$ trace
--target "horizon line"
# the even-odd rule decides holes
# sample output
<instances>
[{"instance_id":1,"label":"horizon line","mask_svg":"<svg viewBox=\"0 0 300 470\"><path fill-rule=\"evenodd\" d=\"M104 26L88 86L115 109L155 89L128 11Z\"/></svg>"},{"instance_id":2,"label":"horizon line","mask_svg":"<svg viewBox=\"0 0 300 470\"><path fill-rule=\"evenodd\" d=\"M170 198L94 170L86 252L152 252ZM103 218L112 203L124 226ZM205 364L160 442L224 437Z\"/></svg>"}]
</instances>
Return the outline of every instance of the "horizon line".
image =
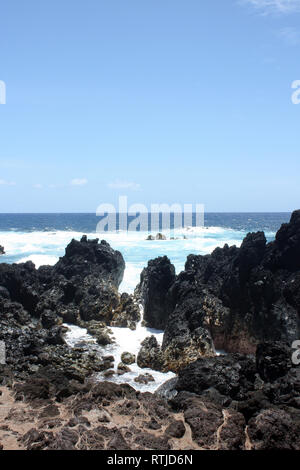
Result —
<instances>
[{"instance_id":1,"label":"horizon line","mask_svg":"<svg viewBox=\"0 0 300 470\"><path fill-rule=\"evenodd\" d=\"M80 212L73 211L69 212L69 211L57 211L53 212L0 212L0 215L72 215L95 215L95 217L101 217L94 212L84 211L78 211ZM205 211L204 214L262 214L288 214L293 212L298 209L292 209L294 210L276 211L272 211L268 210L264 211L210 211ZM116 212L116 214L120 214L123 212ZM191 213L196 214L196 211ZM150 215L153 212L149 212ZM171 212L172 215L175 212ZM161 214L163 212L158 212Z\"/></svg>"}]
</instances>

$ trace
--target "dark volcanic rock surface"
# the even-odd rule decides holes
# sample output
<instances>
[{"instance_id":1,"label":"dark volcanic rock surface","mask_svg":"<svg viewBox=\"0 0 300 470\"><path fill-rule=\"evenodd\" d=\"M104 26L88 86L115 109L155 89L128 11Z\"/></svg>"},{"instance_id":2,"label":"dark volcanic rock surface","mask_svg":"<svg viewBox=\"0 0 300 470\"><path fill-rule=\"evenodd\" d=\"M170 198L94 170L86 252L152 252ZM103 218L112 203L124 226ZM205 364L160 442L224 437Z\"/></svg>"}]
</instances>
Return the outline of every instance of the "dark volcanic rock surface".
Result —
<instances>
[{"instance_id":1,"label":"dark volcanic rock surface","mask_svg":"<svg viewBox=\"0 0 300 470\"><path fill-rule=\"evenodd\" d=\"M278 232L275 241L267 244L264 232L251 233L246 236L240 248L226 246L214 250L211 255L188 255L184 271L174 278L173 269L167 259L161 258L150 262L143 272L138 290L145 307L145 312L148 326L166 325L162 349L165 363L170 369L176 371L200 357L214 355L214 347L229 352L247 354L255 354L258 343L282 341L289 345L300 337L300 211L294 211L288 224L284 224Z\"/></svg>"},{"instance_id":2,"label":"dark volcanic rock surface","mask_svg":"<svg viewBox=\"0 0 300 470\"><path fill-rule=\"evenodd\" d=\"M55 310L57 314L61 315L66 322L76 323L81 319L85 321L97 320L109 323L112 319L114 309L118 307L119 303L118 287L123 278L125 263L121 254L111 248L107 242L95 240L87 240L85 236L79 242L73 239L67 247L65 256L61 258L51 271L47 268L46 272L41 267L40 277L47 282L46 289L40 299L36 309L39 315L46 309Z\"/></svg>"},{"instance_id":3,"label":"dark volcanic rock surface","mask_svg":"<svg viewBox=\"0 0 300 470\"><path fill-rule=\"evenodd\" d=\"M14 436L10 426L16 419L20 419L27 432L17 433L17 441L27 449L77 449L186 450L190 449L225 450L300 450L300 369L281 360L280 377L271 381L262 380L258 373L262 351L267 350L270 356L276 352L283 359L287 345L278 343L272 350L269 343L259 346L256 359L240 355L232 355L200 359L180 372L178 381L173 380L170 389L176 388L177 394L172 394L167 401L158 394L140 393L128 385L103 382L96 384L89 382L82 384L75 380L69 380L64 374L52 369L45 369L21 382L14 384L13 389L16 402L7 411L5 426L0 426L0 437L5 449ZM152 380L146 373L140 380ZM0 411L3 415L3 404L1 399ZM264 370L268 370L269 362Z\"/></svg>"},{"instance_id":4,"label":"dark volcanic rock surface","mask_svg":"<svg viewBox=\"0 0 300 470\"><path fill-rule=\"evenodd\" d=\"M236 354L234 355L222 356L211 358L202 358L190 364L179 372L178 381L176 387L177 391L189 391L200 395L208 390L212 388L216 389L221 395L235 399L240 399L245 397L248 392L254 390L254 386L256 370L254 358L249 357Z\"/></svg>"},{"instance_id":5,"label":"dark volcanic rock surface","mask_svg":"<svg viewBox=\"0 0 300 470\"><path fill-rule=\"evenodd\" d=\"M54 268L54 273L63 275L65 278L70 279L77 275L84 277L97 274L101 279L110 281L116 288L118 288L123 279L125 264L123 257L120 252L113 250L107 242L103 240L99 243L99 239L91 240L87 240L87 236L83 236L81 240L82 241L72 240L66 249L65 256L60 259Z\"/></svg>"},{"instance_id":6,"label":"dark volcanic rock surface","mask_svg":"<svg viewBox=\"0 0 300 470\"><path fill-rule=\"evenodd\" d=\"M122 305L123 316L126 316L126 305L130 306L131 313L133 309L129 299L124 306L125 299L119 300L118 287L123 277L125 265L122 255L118 251L114 251L105 241L89 240L84 235L80 242L74 240L67 246L65 256L61 258L55 266L43 266L37 270L32 262L11 265L0 263L0 340L5 341L7 362L6 366L20 379L36 373L46 367L54 368L58 373L62 372L70 380L84 381L85 377L93 372L105 370L108 364L93 353L78 349L72 351L66 344L63 336L65 329L61 325L63 321L87 327L100 344L109 344L111 340L106 326L117 316L114 309ZM130 313L132 324L136 318Z\"/></svg>"},{"instance_id":7,"label":"dark volcanic rock surface","mask_svg":"<svg viewBox=\"0 0 300 470\"><path fill-rule=\"evenodd\" d=\"M67 322L76 323L80 318L87 321L91 320L110 321L112 317L112 310L119 305L118 287L123 278L125 263L121 254L111 248L107 242L98 243L98 239L89 241L84 235L80 241L72 240L66 249L66 254L53 266L43 266L36 270L32 262L11 265L0 263L0 286L8 290L11 300L20 303L32 316L41 317L46 310L60 316Z\"/></svg>"},{"instance_id":8,"label":"dark volcanic rock surface","mask_svg":"<svg viewBox=\"0 0 300 470\"><path fill-rule=\"evenodd\" d=\"M140 368L150 368L154 370L161 371L163 370L163 360L160 347L155 336L146 337L141 344L141 348L138 354L137 359L137 363Z\"/></svg>"},{"instance_id":9,"label":"dark volcanic rock surface","mask_svg":"<svg viewBox=\"0 0 300 470\"><path fill-rule=\"evenodd\" d=\"M142 300L144 311L144 320L147 325L157 329L164 329L169 315L169 305L166 298L167 292L175 280L175 269L168 258L165 256L149 261L147 267L142 271L139 285L137 286L136 293Z\"/></svg>"}]
</instances>

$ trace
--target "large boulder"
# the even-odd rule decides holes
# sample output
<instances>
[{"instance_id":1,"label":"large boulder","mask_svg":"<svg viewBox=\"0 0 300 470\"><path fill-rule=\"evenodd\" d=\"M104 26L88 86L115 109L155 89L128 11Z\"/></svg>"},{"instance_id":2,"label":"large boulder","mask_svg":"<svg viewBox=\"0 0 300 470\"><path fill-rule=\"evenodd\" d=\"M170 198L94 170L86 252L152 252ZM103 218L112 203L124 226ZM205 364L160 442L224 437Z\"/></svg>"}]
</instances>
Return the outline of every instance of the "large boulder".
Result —
<instances>
[{"instance_id":1,"label":"large boulder","mask_svg":"<svg viewBox=\"0 0 300 470\"><path fill-rule=\"evenodd\" d=\"M169 289L175 280L175 269L168 258L164 256L148 262L148 266L141 272L140 283L137 287L136 291L136 295L140 297L144 308L144 320L147 326L158 329L164 329L166 325L169 313L168 304L166 297Z\"/></svg>"},{"instance_id":2,"label":"large boulder","mask_svg":"<svg viewBox=\"0 0 300 470\"><path fill-rule=\"evenodd\" d=\"M65 322L78 323L82 320L89 322L93 320L102 321L108 324L112 321L115 309L119 306L120 300L118 292L118 287L123 278L125 263L121 253L112 249L106 241L89 240L84 235L80 241L72 240L66 249L66 253L51 270L45 271L45 268L40 268L39 275L46 285L45 291L41 297L37 306L37 311L39 315L45 310L53 310L63 318Z\"/></svg>"},{"instance_id":3,"label":"large boulder","mask_svg":"<svg viewBox=\"0 0 300 470\"><path fill-rule=\"evenodd\" d=\"M300 210L298 210L293 212L289 223L283 224L276 235L275 241L269 244L266 255L263 263L272 270L285 269L292 273L300 270Z\"/></svg>"},{"instance_id":4,"label":"large boulder","mask_svg":"<svg viewBox=\"0 0 300 470\"><path fill-rule=\"evenodd\" d=\"M238 268L240 277L242 281L247 279L251 270L260 264L262 260L265 253L266 245L266 240L265 236L263 232L258 232L256 233L249 233L244 239L237 255L234 263Z\"/></svg>"},{"instance_id":5,"label":"large boulder","mask_svg":"<svg viewBox=\"0 0 300 470\"><path fill-rule=\"evenodd\" d=\"M5 254L4 247L0 245L0 255L1 255Z\"/></svg>"},{"instance_id":6,"label":"large boulder","mask_svg":"<svg viewBox=\"0 0 300 470\"><path fill-rule=\"evenodd\" d=\"M162 371L164 366L164 362L160 347L155 336L151 336L146 338L141 344L141 348L138 354L137 359L137 363L140 368L150 368L158 371Z\"/></svg>"},{"instance_id":7,"label":"large boulder","mask_svg":"<svg viewBox=\"0 0 300 470\"><path fill-rule=\"evenodd\" d=\"M188 391L201 395L212 388L218 391L222 396L242 400L250 390L254 390L254 386L256 370L254 359L246 356L236 354L236 355L223 356L211 358L202 358L190 364L179 372L176 388L179 391Z\"/></svg>"},{"instance_id":8,"label":"large boulder","mask_svg":"<svg viewBox=\"0 0 300 470\"><path fill-rule=\"evenodd\" d=\"M89 240L84 235L80 241L73 239L66 248L65 254L54 267L54 273L63 275L68 280L77 276L84 277L92 275L111 282L117 289L124 278L125 263L123 257L119 251L113 250L107 242L103 240L99 243L99 239Z\"/></svg>"},{"instance_id":9,"label":"large boulder","mask_svg":"<svg viewBox=\"0 0 300 470\"><path fill-rule=\"evenodd\" d=\"M119 303L118 307L114 310L112 319L111 326L122 327L127 327L135 331L137 323L141 320L140 306L134 296L126 293L122 293Z\"/></svg>"},{"instance_id":10,"label":"large boulder","mask_svg":"<svg viewBox=\"0 0 300 470\"><path fill-rule=\"evenodd\" d=\"M40 283L37 270L32 262L30 261L25 263L13 264L0 263L0 285L8 291L10 296L11 300L20 303L30 314L34 315L36 307L43 289Z\"/></svg>"},{"instance_id":11,"label":"large boulder","mask_svg":"<svg viewBox=\"0 0 300 470\"><path fill-rule=\"evenodd\" d=\"M164 337L162 349L162 354L164 362L164 366L166 370L170 370L176 373L185 366L201 357L215 357L215 350L212 338L208 329L200 327L190 330L186 329L184 324L182 330L178 330L177 324L175 328L168 328L167 333ZM172 321L173 327L175 324L173 314L170 320L170 324ZM170 337L171 331L174 331L174 336Z\"/></svg>"},{"instance_id":12,"label":"large boulder","mask_svg":"<svg viewBox=\"0 0 300 470\"><path fill-rule=\"evenodd\" d=\"M292 354L291 347L283 343L277 342L266 342L258 345L256 353L256 362L257 370L260 376L264 381L269 382L273 382L279 378L284 376L288 373L292 366L291 360Z\"/></svg>"}]
</instances>

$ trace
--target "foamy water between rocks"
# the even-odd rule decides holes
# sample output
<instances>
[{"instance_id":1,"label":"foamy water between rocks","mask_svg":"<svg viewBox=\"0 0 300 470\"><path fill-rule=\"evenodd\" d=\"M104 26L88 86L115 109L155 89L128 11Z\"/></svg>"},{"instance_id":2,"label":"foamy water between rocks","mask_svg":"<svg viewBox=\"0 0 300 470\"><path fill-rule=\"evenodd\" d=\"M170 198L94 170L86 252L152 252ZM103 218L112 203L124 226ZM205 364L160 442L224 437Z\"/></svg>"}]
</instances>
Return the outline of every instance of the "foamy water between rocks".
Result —
<instances>
[{"instance_id":1,"label":"foamy water between rocks","mask_svg":"<svg viewBox=\"0 0 300 470\"><path fill-rule=\"evenodd\" d=\"M141 368L135 363L130 365L131 372L128 372L122 375L117 375L117 369L118 365L121 361L121 356L123 352L128 352L135 355L136 357L141 347L141 342L147 337L152 335L156 337L158 343L161 345L163 340L163 331L145 327L142 326L142 321L137 326L136 330L130 330L129 328L113 327L108 327L112 330L115 343L105 346L98 345L94 337L89 334L86 329L75 325L65 324L63 325L68 328L65 337L67 344L71 347L83 346L98 353L102 356L112 355L114 358L114 368L115 374L107 379L102 373L97 373L96 378L100 381L106 380L117 383L127 383L137 390L144 392L148 391L153 393L156 389L168 380L176 376L173 372L162 373L148 368ZM145 375L146 373L151 374L155 381L147 384L137 383L134 379L141 375ZM215 355L222 355L227 353L224 350L217 350Z\"/></svg>"},{"instance_id":2,"label":"foamy water between rocks","mask_svg":"<svg viewBox=\"0 0 300 470\"><path fill-rule=\"evenodd\" d=\"M110 355L114 356L114 366L115 374L109 378L105 378L103 373L98 373L96 377L99 381L107 380L111 382L120 383L127 383L136 389L145 392L154 392L158 387L171 378L175 377L175 374L171 372L166 373L158 372L148 368L141 368L135 363L130 365L131 372L128 372L122 375L116 375L117 367L121 360L121 356L123 352L128 352L134 354L136 358L141 346L141 342L148 336L154 335L161 346L164 332L155 329L143 327L140 322L137 326L136 330L131 330L127 328L113 327L108 327L112 330L115 343L105 346L98 345L94 337L87 333L86 329L74 325L64 324L68 329L65 338L68 345L74 347L81 345L87 346L101 355ZM155 381L144 384L137 383L134 379L146 373L151 374Z\"/></svg>"}]
</instances>

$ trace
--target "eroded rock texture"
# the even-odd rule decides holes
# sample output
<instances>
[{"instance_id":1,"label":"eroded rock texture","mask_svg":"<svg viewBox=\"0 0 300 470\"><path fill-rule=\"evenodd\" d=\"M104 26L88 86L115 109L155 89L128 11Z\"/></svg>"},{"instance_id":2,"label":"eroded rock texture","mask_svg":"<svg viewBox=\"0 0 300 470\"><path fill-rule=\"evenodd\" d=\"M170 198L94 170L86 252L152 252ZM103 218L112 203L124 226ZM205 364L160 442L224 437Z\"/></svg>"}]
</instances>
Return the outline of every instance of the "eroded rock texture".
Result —
<instances>
[{"instance_id":1,"label":"eroded rock texture","mask_svg":"<svg viewBox=\"0 0 300 470\"><path fill-rule=\"evenodd\" d=\"M284 224L278 232L274 242L267 244L264 232L251 233L246 236L240 248L226 246L215 249L211 255L189 255L184 269L173 281L173 270L168 259L162 258L152 261L144 271L138 288L143 300L148 325L155 328L160 322L166 326L162 348L166 368L176 371L200 357L214 355L214 348L235 353L255 354L256 348L259 343L267 341L283 341L290 345L300 337L300 211L294 211L289 224ZM151 285L155 286L156 296L151 294Z\"/></svg>"},{"instance_id":2,"label":"eroded rock texture","mask_svg":"<svg viewBox=\"0 0 300 470\"><path fill-rule=\"evenodd\" d=\"M144 269L141 274L140 283L137 287L135 294L140 297L144 308L144 320L147 326L158 329L165 329L167 320L169 315L169 305L166 298L168 290L175 281L175 269L166 256L149 261L147 268Z\"/></svg>"},{"instance_id":3,"label":"eroded rock texture","mask_svg":"<svg viewBox=\"0 0 300 470\"><path fill-rule=\"evenodd\" d=\"M139 318L138 307L132 296L125 295L119 296L118 287L123 278L125 264L122 255L110 247L105 241L89 240L84 235L80 241L72 240L66 249L66 253L55 266L43 266L36 270L32 262L11 265L0 263L0 340L5 341L6 349L6 365L14 376L20 379L42 370L51 374L55 371L64 373L67 378L83 382L87 375L107 369L107 362L84 347L71 350L65 343L63 322L71 323L86 327L90 334L94 335L100 345L112 343L108 325L130 326L134 328Z\"/></svg>"},{"instance_id":4,"label":"eroded rock texture","mask_svg":"<svg viewBox=\"0 0 300 470\"><path fill-rule=\"evenodd\" d=\"M36 373L22 382L15 383L12 389L0 386L3 399L0 404L0 414L3 418L3 425L0 421L0 440L5 449L11 448L34 449L97 450L146 450L300 450L300 369L282 360L274 378L272 363L268 359L262 368L263 351L268 350L273 357L285 357L286 345L277 343L274 350L269 343L260 345L256 358L242 355L233 355L199 359L180 371L178 379L173 379L155 394L138 392L127 384L118 385L110 382L99 383L71 381L57 371L51 375ZM138 378L145 383L152 378L148 373ZM163 393L171 389L173 394ZM272 377L270 382L266 377Z\"/></svg>"}]
</instances>

